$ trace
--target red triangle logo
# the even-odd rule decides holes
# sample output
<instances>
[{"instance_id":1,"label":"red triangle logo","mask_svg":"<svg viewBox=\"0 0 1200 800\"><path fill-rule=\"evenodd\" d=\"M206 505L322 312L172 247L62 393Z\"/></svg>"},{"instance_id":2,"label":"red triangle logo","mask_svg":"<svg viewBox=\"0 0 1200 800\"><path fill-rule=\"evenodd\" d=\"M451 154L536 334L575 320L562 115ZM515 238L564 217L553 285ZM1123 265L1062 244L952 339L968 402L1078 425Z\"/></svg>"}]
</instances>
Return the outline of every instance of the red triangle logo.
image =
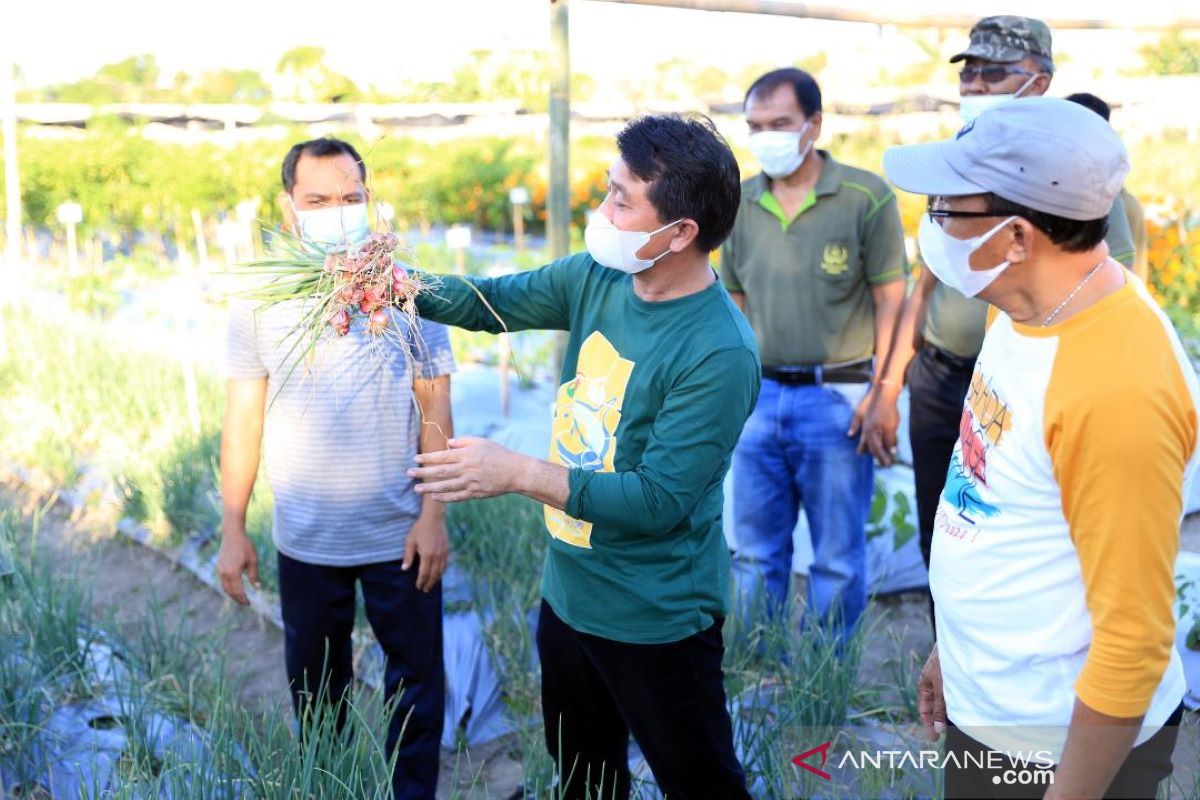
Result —
<instances>
[{"instance_id":1,"label":"red triangle logo","mask_svg":"<svg viewBox=\"0 0 1200 800\"><path fill-rule=\"evenodd\" d=\"M792 763L817 775L826 780L831 780L831 775L823 770L808 763L807 760L812 756L818 753L820 754L820 767L824 767L826 763L831 743L827 741L826 743L798 755L792 759Z\"/></svg>"}]
</instances>

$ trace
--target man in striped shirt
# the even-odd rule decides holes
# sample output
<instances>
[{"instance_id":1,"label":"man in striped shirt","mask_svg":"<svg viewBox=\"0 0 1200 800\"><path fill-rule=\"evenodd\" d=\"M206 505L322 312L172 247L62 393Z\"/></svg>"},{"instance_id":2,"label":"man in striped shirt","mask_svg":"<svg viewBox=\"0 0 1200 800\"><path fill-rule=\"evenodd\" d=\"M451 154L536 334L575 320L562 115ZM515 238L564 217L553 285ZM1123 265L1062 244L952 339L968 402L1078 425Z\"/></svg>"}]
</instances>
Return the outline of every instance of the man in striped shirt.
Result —
<instances>
[{"instance_id":1,"label":"man in striped shirt","mask_svg":"<svg viewBox=\"0 0 1200 800\"><path fill-rule=\"evenodd\" d=\"M448 545L443 504L417 495L406 472L419 452L443 451L452 432L448 377L454 366L446 328L426 321L410 337L412 360L397 346L367 332L359 319L346 335L321 341L311 367L294 369L289 334L304 309L289 303L262 310L236 303L231 312L227 354L228 390L221 454L223 534L217 569L227 594L245 605L244 573L258 584L258 554L246 534L246 513L262 450L274 501L273 536L277 551L280 600L285 630L285 659L295 709L300 719L313 697L324 691L342 719L353 676L351 638L356 612L356 584L361 586L367 616L386 657L385 694L390 699L402 685L403 693L387 730L387 753L397 752L392 784L396 798L434 798L436 788L444 703L440 577L447 563ZM294 145L283 163L280 202L287 226L317 247L354 242L368 235L366 170L353 146L335 139L319 139Z\"/></svg>"}]
</instances>

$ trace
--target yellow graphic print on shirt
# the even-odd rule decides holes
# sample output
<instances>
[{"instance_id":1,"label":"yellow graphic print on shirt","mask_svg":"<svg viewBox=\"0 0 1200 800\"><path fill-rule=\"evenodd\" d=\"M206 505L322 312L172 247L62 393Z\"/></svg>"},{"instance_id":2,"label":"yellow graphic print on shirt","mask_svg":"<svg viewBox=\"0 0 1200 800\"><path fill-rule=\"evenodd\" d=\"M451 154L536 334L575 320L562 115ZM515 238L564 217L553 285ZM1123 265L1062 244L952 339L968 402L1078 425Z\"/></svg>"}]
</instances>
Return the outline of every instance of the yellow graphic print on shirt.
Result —
<instances>
[{"instance_id":1,"label":"yellow graphic print on shirt","mask_svg":"<svg viewBox=\"0 0 1200 800\"><path fill-rule=\"evenodd\" d=\"M553 463L601 472L613 472L617 442L615 434L621 418L621 409L634 362L622 358L606 337L595 331L585 341L578 356L576 378L560 387L557 395L549 459ZM568 516L565 512L545 506L545 521L550 535L568 544L589 549L592 524Z\"/></svg>"},{"instance_id":2,"label":"yellow graphic print on shirt","mask_svg":"<svg viewBox=\"0 0 1200 800\"><path fill-rule=\"evenodd\" d=\"M983 433L993 446L999 446L1003 437L1012 428L1011 412L1007 403L993 390L990 381L984 379L980 371L976 370L973 375L967 397L967 404L970 408Z\"/></svg>"}]
</instances>

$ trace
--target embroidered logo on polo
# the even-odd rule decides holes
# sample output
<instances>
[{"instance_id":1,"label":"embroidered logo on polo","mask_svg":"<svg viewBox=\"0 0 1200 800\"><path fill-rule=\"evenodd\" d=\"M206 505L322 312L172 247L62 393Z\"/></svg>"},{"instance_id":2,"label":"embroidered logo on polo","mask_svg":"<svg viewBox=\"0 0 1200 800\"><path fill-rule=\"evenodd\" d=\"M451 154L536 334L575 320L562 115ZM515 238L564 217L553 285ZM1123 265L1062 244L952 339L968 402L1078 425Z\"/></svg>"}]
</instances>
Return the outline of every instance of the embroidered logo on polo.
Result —
<instances>
[{"instance_id":1,"label":"embroidered logo on polo","mask_svg":"<svg viewBox=\"0 0 1200 800\"><path fill-rule=\"evenodd\" d=\"M828 274L835 276L845 273L849 266L849 250L846 245L838 243L830 243L825 245L822 256L821 269Z\"/></svg>"}]
</instances>

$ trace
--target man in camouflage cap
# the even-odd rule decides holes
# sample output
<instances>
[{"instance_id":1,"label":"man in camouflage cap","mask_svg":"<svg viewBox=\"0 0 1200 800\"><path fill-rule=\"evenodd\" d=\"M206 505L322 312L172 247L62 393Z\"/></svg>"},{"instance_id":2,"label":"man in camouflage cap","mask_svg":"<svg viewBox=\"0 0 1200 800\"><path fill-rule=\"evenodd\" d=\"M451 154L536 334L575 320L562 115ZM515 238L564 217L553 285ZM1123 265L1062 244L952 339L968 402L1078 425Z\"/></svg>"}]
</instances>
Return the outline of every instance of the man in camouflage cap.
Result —
<instances>
[{"instance_id":1,"label":"man in camouflage cap","mask_svg":"<svg viewBox=\"0 0 1200 800\"><path fill-rule=\"evenodd\" d=\"M1053 73L1052 54L1052 35L1046 24L1040 20L1012 15L1002 15L983 18L971 30L969 47L949 60L951 64L971 58L1002 64L1018 63L1032 56L1045 58L1045 67Z\"/></svg>"},{"instance_id":2,"label":"man in camouflage cap","mask_svg":"<svg viewBox=\"0 0 1200 800\"><path fill-rule=\"evenodd\" d=\"M907 378L910 396L909 430L916 487L917 512L921 549L927 565L938 498L944 485L953 448L957 440L964 399L984 336L987 308L985 301L965 297L937 280L928 269L923 269L901 312L893 342L879 385L880 389L864 421L863 444L885 464L891 462L899 421L894 400ZM1051 31L1041 19L1004 15L983 18L971 29L969 47L950 58L951 63L962 63L959 88L963 123L970 124L983 110L1007 100L1043 96L1049 88L1054 72ZM1108 231L1105 238L1111 256L1128 268L1134 265L1134 241L1124 207L1119 196L1108 217Z\"/></svg>"}]
</instances>

